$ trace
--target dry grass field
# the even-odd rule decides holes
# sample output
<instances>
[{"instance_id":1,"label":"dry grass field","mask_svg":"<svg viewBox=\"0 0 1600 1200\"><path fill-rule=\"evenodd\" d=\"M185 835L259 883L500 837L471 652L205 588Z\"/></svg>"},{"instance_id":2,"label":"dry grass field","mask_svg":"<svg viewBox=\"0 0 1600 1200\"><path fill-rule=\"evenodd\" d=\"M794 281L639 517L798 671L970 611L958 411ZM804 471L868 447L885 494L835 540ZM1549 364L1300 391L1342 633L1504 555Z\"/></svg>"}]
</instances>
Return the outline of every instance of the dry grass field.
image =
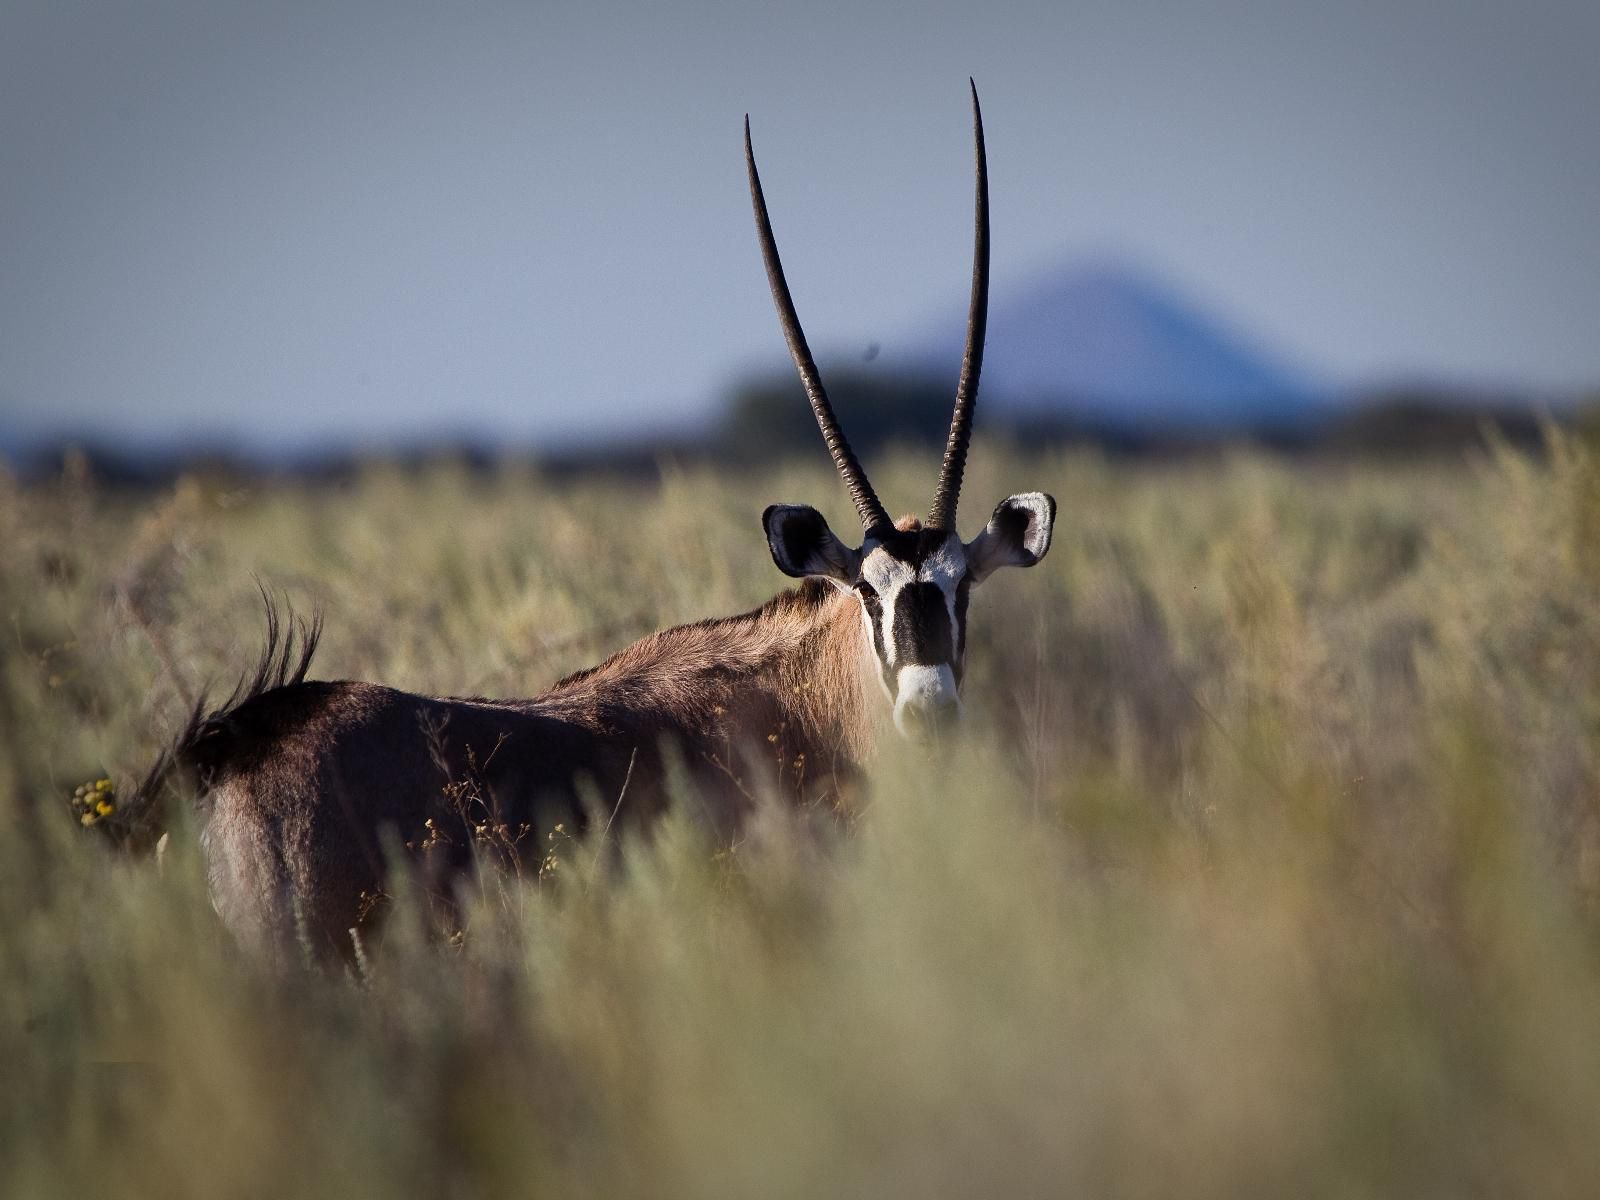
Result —
<instances>
[{"instance_id":1,"label":"dry grass field","mask_svg":"<svg viewBox=\"0 0 1600 1200\"><path fill-rule=\"evenodd\" d=\"M118 813L83 828L74 788L107 776L126 794L206 683L225 690L254 658L263 623L253 577L327 619L315 678L370 678L430 693L526 695L660 625L749 608L787 583L769 562L758 514L772 500L818 502L838 530L855 524L826 460L748 477L668 470L660 486L374 466L338 486L188 478L158 493L119 494L70 466L55 482L0 481L0 1191L4 1196L1217 1196L1591 1197L1600 1194L1600 452L1555 433L1541 456L1494 448L1434 464L1301 465L1243 453L1215 462L1143 467L1082 455L1028 457L979 443L964 491L968 529L1003 494L1044 487L1060 500L1054 548L1036 570L1005 573L973 597L967 727L957 748L930 764L886 742L867 803L821 842L776 821L761 839L720 846L676 815L602 871L585 844L553 844L518 876L486 877L459 938L427 939L403 892L393 933L358 970L265 975L232 948L208 905L192 823L177 806L162 859L113 849ZM927 457L895 455L873 474L895 512L925 503Z\"/></svg>"}]
</instances>

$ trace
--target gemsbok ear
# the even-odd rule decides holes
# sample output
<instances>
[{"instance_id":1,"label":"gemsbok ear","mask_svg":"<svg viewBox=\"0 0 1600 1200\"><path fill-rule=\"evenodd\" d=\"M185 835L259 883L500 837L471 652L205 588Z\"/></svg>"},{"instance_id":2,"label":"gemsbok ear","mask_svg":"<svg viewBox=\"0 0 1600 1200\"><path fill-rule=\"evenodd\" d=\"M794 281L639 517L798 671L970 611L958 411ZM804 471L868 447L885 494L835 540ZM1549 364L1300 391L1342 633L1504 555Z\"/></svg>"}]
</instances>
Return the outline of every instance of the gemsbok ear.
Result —
<instances>
[{"instance_id":1,"label":"gemsbok ear","mask_svg":"<svg viewBox=\"0 0 1600 1200\"><path fill-rule=\"evenodd\" d=\"M762 520L772 557L780 570L793 577L822 576L850 586L859 574L860 553L845 545L830 529L820 512L808 505L772 505L765 509Z\"/></svg>"},{"instance_id":2,"label":"gemsbok ear","mask_svg":"<svg viewBox=\"0 0 1600 1200\"><path fill-rule=\"evenodd\" d=\"M1048 494L1036 492L1013 495L1002 501L996 508L985 529L967 545L968 566L975 580L980 580L999 568L1007 566L1030 567L1044 557L1050 546L1056 506L1054 499Z\"/></svg>"}]
</instances>

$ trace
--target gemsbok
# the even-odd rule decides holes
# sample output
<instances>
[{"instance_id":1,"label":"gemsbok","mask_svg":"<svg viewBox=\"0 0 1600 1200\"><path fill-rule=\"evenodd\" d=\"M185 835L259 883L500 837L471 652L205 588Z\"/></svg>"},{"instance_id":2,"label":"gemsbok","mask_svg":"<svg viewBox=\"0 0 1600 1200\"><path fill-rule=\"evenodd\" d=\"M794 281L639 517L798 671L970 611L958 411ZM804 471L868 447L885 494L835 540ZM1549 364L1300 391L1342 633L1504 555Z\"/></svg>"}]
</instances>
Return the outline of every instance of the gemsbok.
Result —
<instances>
[{"instance_id":1,"label":"gemsbok","mask_svg":"<svg viewBox=\"0 0 1600 1200\"><path fill-rule=\"evenodd\" d=\"M976 167L975 248L966 347L942 466L927 520L891 521L835 418L786 285L745 121L745 155L753 209L768 280L788 347L835 465L861 518L860 542L842 541L811 505L773 504L761 519L777 569L804 582L752 611L658 631L527 700L419 696L369 682L307 680L319 626L280 622L269 604L267 646L257 670L218 707L200 706L139 788L146 803L175 782L199 798L199 826L213 901L226 926L248 948L279 958L310 942L318 953L347 955L386 879L386 853L404 846L432 872L442 895L471 868L483 831L497 831L508 849L541 847L558 822L571 832L614 819L638 825L663 808L679 777L721 834L736 831L761 795L798 805L836 803L854 786L887 714L908 738L930 738L960 713L970 591L1002 566L1033 566L1049 548L1055 504L1049 495L1028 492L1004 499L971 542L957 535L956 515L977 392L986 324L989 250L986 155L976 87L972 91Z\"/></svg>"}]
</instances>

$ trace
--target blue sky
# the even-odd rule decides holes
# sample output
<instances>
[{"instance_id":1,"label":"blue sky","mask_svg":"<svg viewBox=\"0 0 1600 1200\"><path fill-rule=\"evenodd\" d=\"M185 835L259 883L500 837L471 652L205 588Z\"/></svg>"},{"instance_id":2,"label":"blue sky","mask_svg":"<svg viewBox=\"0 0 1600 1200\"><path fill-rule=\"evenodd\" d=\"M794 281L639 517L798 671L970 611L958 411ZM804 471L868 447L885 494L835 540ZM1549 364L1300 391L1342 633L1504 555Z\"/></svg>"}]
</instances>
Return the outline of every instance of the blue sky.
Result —
<instances>
[{"instance_id":1,"label":"blue sky","mask_svg":"<svg viewBox=\"0 0 1600 1200\"><path fill-rule=\"evenodd\" d=\"M353 439L379 445L444 430L547 445L675 424L709 413L741 370L782 359L744 189L739 131L747 110L791 284L814 344L844 354L914 336L963 298L970 252L969 73L982 89L990 145L996 293L1056 262L1123 256L1164 277L1315 378L1338 386L1407 374L1558 389L1600 385L1600 69L1600 4L1533 1L1520 4L747 4L80 3L8 0L0 23L0 440L66 429L137 442L198 438L279 446Z\"/></svg>"}]
</instances>

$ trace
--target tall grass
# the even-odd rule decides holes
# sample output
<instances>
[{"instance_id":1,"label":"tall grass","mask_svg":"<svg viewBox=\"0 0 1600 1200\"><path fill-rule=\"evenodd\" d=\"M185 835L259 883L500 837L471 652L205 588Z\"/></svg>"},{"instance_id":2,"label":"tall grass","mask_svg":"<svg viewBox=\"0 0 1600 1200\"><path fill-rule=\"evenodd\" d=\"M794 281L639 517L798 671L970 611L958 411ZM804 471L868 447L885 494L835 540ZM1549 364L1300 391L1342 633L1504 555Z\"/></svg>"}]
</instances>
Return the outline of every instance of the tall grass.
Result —
<instances>
[{"instance_id":1,"label":"tall grass","mask_svg":"<svg viewBox=\"0 0 1600 1200\"><path fill-rule=\"evenodd\" d=\"M965 742L934 763L886 745L864 811L820 842L773 817L734 847L714 845L682 814L626 848L621 871L596 870L591 846L552 844L558 871L487 881L458 941L429 941L403 898L395 934L357 970L266 976L234 951L209 910L192 824L179 812L162 859L124 856L71 815L73 786L101 774L131 780L208 679L231 684L259 636L252 575L326 611L328 635L315 673L447 693L526 694L658 625L751 606L777 588L756 519L771 500L818 500L840 530L853 528L832 476L798 466L763 479L670 471L660 487L374 467L349 485L319 487L193 478L158 496L118 495L71 468L49 485L0 484L0 980L0 1193L10 1196L783 1195L1594 1196L1600 1187L1600 464L1585 445L1558 437L1538 459L1489 448L1468 462L1387 468L1294 466L1255 457L1162 469L978 448L966 489L968 526L1006 492L1044 486L1061 501L1055 548L1038 568L997 578L973 597ZM906 456L876 471L886 496L922 503L929 464Z\"/></svg>"}]
</instances>

